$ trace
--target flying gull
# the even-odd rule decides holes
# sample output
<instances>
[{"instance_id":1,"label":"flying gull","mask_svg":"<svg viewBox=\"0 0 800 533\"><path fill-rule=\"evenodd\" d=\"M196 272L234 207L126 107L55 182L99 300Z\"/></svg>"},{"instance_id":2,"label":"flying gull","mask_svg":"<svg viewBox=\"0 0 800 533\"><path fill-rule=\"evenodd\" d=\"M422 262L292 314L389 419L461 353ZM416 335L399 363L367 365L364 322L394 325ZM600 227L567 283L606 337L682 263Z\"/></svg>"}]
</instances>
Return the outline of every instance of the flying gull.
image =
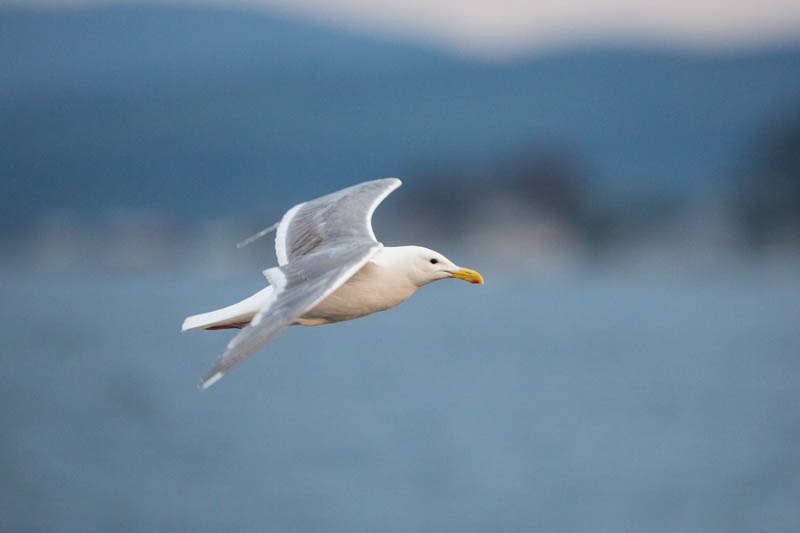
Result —
<instances>
[{"instance_id":1,"label":"flying gull","mask_svg":"<svg viewBox=\"0 0 800 533\"><path fill-rule=\"evenodd\" d=\"M279 266L263 271L270 285L245 299L222 309L188 317L183 323L181 331L241 328L200 384L201 389L207 388L289 325L312 326L354 319L397 306L413 294L420 287L438 279L456 278L478 284L484 283L482 276L474 270L458 267L440 253L420 246L387 247L376 240L371 225L372 214L384 198L402 184L398 178L386 178L361 183L295 206L288 210L278 223L240 243L244 245L276 229L275 248Z\"/></svg>"}]
</instances>

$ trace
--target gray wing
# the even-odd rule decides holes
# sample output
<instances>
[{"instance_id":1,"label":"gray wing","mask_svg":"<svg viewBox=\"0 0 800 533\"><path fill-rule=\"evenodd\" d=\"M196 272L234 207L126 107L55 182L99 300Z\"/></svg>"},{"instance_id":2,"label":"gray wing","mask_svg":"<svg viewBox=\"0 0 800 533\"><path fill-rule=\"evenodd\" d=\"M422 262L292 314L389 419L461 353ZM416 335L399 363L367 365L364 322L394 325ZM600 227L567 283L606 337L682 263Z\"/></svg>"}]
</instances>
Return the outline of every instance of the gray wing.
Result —
<instances>
[{"instance_id":1,"label":"gray wing","mask_svg":"<svg viewBox=\"0 0 800 533\"><path fill-rule=\"evenodd\" d=\"M232 368L246 358L344 283L366 264L383 245L372 240L359 239L348 243L341 243L336 246L324 246L285 265L269 269L264 272L274 289L271 299L255 316L249 325L233 338L201 383L200 388L205 389L212 385Z\"/></svg>"},{"instance_id":2,"label":"gray wing","mask_svg":"<svg viewBox=\"0 0 800 533\"><path fill-rule=\"evenodd\" d=\"M398 178L386 178L362 183L295 206L284 215L277 228L276 245L279 267L269 269L264 272L274 289L270 300L254 317L250 324L233 338L201 383L201 388L208 388L231 369L338 288L363 267L382 246L375 238L371 225L371 218L375 209L386 196L402 183ZM270 227L255 236L269 232Z\"/></svg>"},{"instance_id":3,"label":"gray wing","mask_svg":"<svg viewBox=\"0 0 800 533\"><path fill-rule=\"evenodd\" d=\"M402 184L397 178L385 178L362 183L295 206L283 216L277 228L275 244L278 263L282 266L302 256L309 254L322 247L335 246L342 242L363 241L377 242L371 226L371 218L375 209L386 196Z\"/></svg>"}]
</instances>

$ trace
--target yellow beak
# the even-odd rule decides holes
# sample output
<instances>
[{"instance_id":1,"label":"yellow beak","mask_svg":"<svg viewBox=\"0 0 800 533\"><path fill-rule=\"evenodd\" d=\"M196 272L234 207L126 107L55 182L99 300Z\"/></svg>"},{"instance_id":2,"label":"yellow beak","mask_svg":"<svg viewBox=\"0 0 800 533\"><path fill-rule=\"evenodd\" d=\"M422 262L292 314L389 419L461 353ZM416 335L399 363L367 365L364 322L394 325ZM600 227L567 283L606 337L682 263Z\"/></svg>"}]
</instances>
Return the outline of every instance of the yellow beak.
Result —
<instances>
[{"instance_id":1,"label":"yellow beak","mask_svg":"<svg viewBox=\"0 0 800 533\"><path fill-rule=\"evenodd\" d=\"M467 281L474 284L483 284L484 282L483 277L477 272L473 270L465 268L460 268L457 270L450 272L453 277Z\"/></svg>"}]
</instances>

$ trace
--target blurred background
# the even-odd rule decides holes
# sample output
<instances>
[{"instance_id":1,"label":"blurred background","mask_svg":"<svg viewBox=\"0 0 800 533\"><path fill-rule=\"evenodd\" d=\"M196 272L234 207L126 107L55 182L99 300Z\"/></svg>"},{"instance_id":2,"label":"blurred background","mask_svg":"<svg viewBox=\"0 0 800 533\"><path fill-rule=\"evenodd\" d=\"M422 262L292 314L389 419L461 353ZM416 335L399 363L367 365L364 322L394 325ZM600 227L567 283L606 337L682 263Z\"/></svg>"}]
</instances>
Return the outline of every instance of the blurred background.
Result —
<instances>
[{"instance_id":1,"label":"blurred background","mask_svg":"<svg viewBox=\"0 0 800 533\"><path fill-rule=\"evenodd\" d=\"M783 0L723 2L456 1L276 0L177 2L0 1L0 306L3 372L0 376L0 530L13 531L794 531L800 530L800 136L800 4ZM275 221L292 205L358 182L386 176L401 177L405 185L386 200L372 220L379 239L387 245L424 244L485 275L484 287L446 281L428 287L403 306L358 321L317 328L290 328L206 393L194 387L232 335L228 332L178 333L183 317L236 302L266 285L259 271L276 263L270 237L238 251L234 243Z\"/></svg>"}]
</instances>

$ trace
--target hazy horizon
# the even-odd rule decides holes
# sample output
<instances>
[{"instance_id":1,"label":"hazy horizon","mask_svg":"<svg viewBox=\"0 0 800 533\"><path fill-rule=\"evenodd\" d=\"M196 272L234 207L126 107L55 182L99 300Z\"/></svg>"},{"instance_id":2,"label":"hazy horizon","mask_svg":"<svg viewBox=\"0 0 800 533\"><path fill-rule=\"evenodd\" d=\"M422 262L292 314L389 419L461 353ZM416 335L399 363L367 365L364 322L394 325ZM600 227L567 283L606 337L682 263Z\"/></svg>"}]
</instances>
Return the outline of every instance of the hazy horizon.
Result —
<instances>
[{"instance_id":1,"label":"hazy horizon","mask_svg":"<svg viewBox=\"0 0 800 533\"><path fill-rule=\"evenodd\" d=\"M67 10L100 6L122 5L203 7L210 6L280 15L368 35L392 38L474 57L505 59L579 43L610 44L618 43L673 47L707 52L795 43L800 39L800 5L782 0L695 3L688 1L668 2L604 1L588 3L575 0L564 2L552 0L534 3L512 0L490 3L451 0L435 2L392 0L376 3L365 0L303 0L292 2L280 0L204 0L193 2L174 0L131 1L127 0L2 0L0 5L24 8Z\"/></svg>"}]
</instances>

